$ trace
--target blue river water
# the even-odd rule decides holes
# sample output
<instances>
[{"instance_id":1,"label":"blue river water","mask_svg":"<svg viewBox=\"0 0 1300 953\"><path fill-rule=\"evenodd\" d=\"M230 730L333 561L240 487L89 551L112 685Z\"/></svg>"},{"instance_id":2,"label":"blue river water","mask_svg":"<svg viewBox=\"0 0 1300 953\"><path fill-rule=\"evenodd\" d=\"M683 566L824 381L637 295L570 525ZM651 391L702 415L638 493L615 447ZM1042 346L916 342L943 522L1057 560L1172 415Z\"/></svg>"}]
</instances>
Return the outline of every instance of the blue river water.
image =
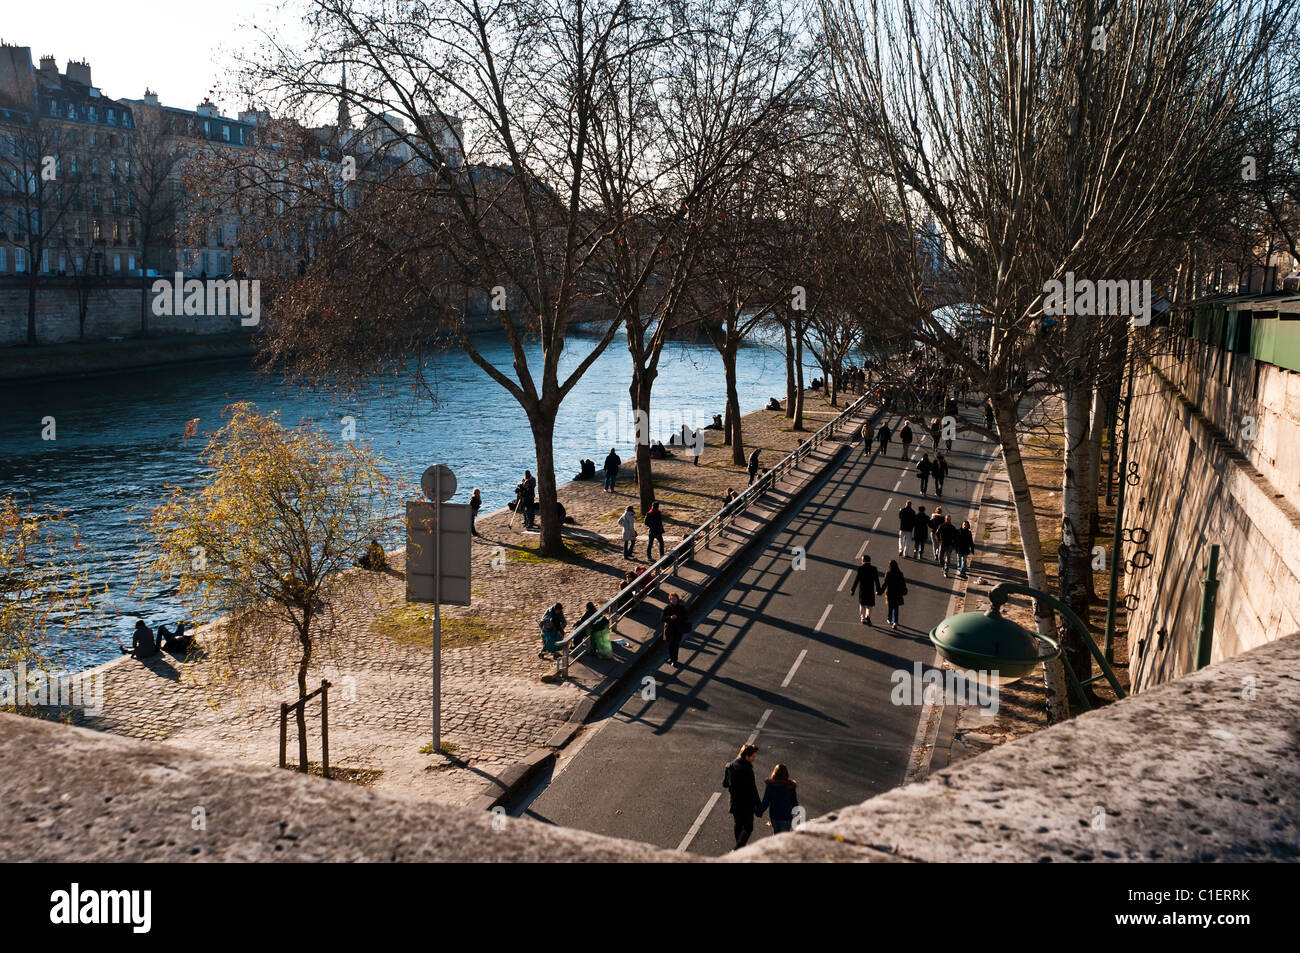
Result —
<instances>
[{"instance_id":1,"label":"blue river water","mask_svg":"<svg viewBox=\"0 0 1300 953\"><path fill-rule=\"evenodd\" d=\"M436 403L375 388L355 395L300 387L256 370L244 359L0 387L0 491L38 510L61 509L83 532L94 583L109 586L104 603L105 637L89 643L68 638L58 647L67 668L85 667L119 653L113 637L128 638L137 615L156 625L182 617L182 609L168 592L130 593L146 540L138 534L144 511L158 503L168 485L192 485L201 474L200 453L208 435L222 426L221 409L235 401L252 401L262 412L279 411L286 426L306 421L342 438L341 418L354 417L357 441L369 443L396 476L415 485L425 466L440 461L455 470L460 488L454 500L465 501L472 486L481 487L485 513L506 505L524 468L535 469L535 453L526 417L516 402L458 349L435 357ZM584 456L600 462L611 443L627 458L635 437L629 419L631 359L621 336L596 360L563 403L554 438L557 481L571 480ZM724 410L725 388L721 357L707 342L669 344L662 358L652 401L651 438L665 440L685 422L696 427ZM742 412L758 409L773 395L784 401L784 361L780 351L758 341L742 348L738 362L738 388ZM481 336L476 344L490 361L509 372L511 354L503 336ZM561 377L591 351L595 339L575 337L565 346ZM42 419L55 418L55 440L42 440ZM185 439L186 422L198 417L197 436ZM529 359L540 364L540 347Z\"/></svg>"}]
</instances>

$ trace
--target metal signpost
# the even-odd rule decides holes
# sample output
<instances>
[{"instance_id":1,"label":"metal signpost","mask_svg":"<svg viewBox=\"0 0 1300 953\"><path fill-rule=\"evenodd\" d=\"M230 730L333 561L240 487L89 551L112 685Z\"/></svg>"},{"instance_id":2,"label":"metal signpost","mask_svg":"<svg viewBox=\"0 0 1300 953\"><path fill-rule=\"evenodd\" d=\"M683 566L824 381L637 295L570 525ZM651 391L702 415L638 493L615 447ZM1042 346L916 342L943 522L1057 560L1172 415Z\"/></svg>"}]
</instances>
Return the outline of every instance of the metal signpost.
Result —
<instances>
[{"instance_id":1,"label":"metal signpost","mask_svg":"<svg viewBox=\"0 0 1300 953\"><path fill-rule=\"evenodd\" d=\"M442 464L427 468L421 479L422 489L431 502L407 501L407 602L432 602L434 606L432 653L432 750L436 754L440 748L441 604L470 605L471 512L469 504L453 504L445 502L455 493L457 484L453 472Z\"/></svg>"}]
</instances>

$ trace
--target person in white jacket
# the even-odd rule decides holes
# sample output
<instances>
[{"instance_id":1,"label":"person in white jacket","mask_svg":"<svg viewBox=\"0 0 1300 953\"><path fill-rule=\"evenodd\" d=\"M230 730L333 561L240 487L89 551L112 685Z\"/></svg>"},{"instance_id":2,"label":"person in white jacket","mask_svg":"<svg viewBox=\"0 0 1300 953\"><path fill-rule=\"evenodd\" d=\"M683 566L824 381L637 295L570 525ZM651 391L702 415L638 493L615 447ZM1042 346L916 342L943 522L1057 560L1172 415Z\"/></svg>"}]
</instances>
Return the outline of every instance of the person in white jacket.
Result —
<instances>
[{"instance_id":1,"label":"person in white jacket","mask_svg":"<svg viewBox=\"0 0 1300 953\"><path fill-rule=\"evenodd\" d=\"M623 546L625 559L632 559L637 537L635 513L632 506L628 505L624 513L618 521L623 530Z\"/></svg>"}]
</instances>

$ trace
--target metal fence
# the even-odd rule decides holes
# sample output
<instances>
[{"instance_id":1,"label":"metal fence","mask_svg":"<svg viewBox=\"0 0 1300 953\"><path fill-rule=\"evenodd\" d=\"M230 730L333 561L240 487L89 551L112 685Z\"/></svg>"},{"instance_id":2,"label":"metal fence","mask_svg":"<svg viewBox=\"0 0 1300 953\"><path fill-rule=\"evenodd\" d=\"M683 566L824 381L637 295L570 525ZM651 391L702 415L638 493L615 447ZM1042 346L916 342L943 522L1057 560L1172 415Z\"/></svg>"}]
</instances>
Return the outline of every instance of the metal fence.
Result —
<instances>
[{"instance_id":1,"label":"metal fence","mask_svg":"<svg viewBox=\"0 0 1300 953\"><path fill-rule=\"evenodd\" d=\"M836 434L837 430L866 405L869 395L864 394L794 450L762 474L751 486L698 527L578 626L558 644L556 676L567 677L570 664L588 650L590 643L588 636L599 619L605 618L612 630L617 621L629 613L643 600L656 592L665 580L675 577L681 566L692 560L697 546L708 546L709 542L720 534L751 505L767 493L778 480L797 466L811 453Z\"/></svg>"}]
</instances>

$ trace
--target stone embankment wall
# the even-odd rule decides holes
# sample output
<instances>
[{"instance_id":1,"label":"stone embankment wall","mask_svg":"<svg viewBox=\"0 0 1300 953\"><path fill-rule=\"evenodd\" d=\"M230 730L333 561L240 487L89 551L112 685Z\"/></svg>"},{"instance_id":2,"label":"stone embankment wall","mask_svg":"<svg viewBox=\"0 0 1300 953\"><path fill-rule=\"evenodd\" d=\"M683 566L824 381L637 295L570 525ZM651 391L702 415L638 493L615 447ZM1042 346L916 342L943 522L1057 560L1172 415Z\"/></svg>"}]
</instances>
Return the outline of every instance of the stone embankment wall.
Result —
<instances>
[{"instance_id":1,"label":"stone embankment wall","mask_svg":"<svg viewBox=\"0 0 1300 953\"><path fill-rule=\"evenodd\" d=\"M140 330L140 285L123 281L116 286L95 288L88 293L84 340L93 341L136 335ZM81 341L78 292L67 280L49 279L49 284L38 288L36 303L37 338L40 345ZM190 334L229 334L242 329L238 316L208 317L154 315L150 309L148 320L150 333L167 335ZM0 286L0 347L25 343L27 334L28 296L27 289L7 282Z\"/></svg>"},{"instance_id":2,"label":"stone embankment wall","mask_svg":"<svg viewBox=\"0 0 1300 953\"><path fill-rule=\"evenodd\" d=\"M1130 461L1136 465L1137 483L1129 483L1124 522L1126 529L1145 529L1148 539L1124 544L1125 573L1125 588L1137 601L1129 616L1132 685L1139 692L1181 676L1195 668L1197 628L1210 545L1220 545L1212 661L1230 658L1300 628L1300 375L1189 339L1176 340L1161 328L1149 338L1151 360L1136 362Z\"/></svg>"}]
</instances>

